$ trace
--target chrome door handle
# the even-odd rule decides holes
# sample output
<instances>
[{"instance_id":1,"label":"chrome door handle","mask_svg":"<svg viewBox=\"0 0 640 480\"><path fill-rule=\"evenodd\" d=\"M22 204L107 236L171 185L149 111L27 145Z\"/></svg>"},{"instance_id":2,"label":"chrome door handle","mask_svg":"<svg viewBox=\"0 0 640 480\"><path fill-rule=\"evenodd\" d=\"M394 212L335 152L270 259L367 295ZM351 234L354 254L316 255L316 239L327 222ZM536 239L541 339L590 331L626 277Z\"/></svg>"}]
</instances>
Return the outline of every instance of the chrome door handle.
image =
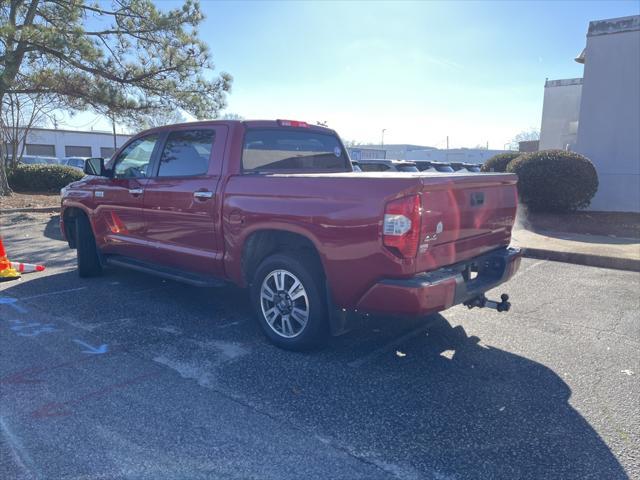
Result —
<instances>
[{"instance_id":1,"label":"chrome door handle","mask_svg":"<svg viewBox=\"0 0 640 480\"><path fill-rule=\"evenodd\" d=\"M209 191L197 191L193 193L194 198L199 199L209 199L213 197L213 192Z\"/></svg>"},{"instance_id":2,"label":"chrome door handle","mask_svg":"<svg viewBox=\"0 0 640 480\"><path fill-rule=\"evenodd\" d=\"M144 194L143 193L143 189L139 188L137 189L129 189L129 193L135 196Z\"/></svg>"}]
</instances>

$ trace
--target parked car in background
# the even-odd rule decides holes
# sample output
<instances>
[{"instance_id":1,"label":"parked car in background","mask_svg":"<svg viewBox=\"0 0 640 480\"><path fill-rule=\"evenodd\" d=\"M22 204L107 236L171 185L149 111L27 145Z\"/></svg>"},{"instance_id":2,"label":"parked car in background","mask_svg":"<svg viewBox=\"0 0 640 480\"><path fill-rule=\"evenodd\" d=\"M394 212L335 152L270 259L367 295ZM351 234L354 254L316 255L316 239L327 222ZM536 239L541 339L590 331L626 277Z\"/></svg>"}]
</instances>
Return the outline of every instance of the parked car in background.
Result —
<instances>
[{"instance_id":1,"label":"parked car in background","mask_svg":"<svg viewBox=\"0 0 640 480\"><path fill-rule=\"evenodd\" d=\"M418 172L415 162L411 161L384 159L369 159L365 160L359 160L358 163L360 170L366 172L383 172L387 171L400 172Z\"/></svg>"},{"instance_id":2,"label":"parked car in background","mask_svg":"<svg viewBox=\"0 0 640 480\"><path fill-rule=\"evenodd\" d=\"M420 172L432 172L453 173L454 170L449 163L433 161L420 160L416 160L415 164Z\"/></svg>"},{"instance_id":3,"label":"parked car in background","mask_svg":"<svg viewBox=\"0 0 640 480\"><path fill-rule=\"evenodd\" d=\"M60 164L68 166L82 170L84 170L84 166L87 158L90 158L88 157L66 157L60 160Z\"/></svg>"},{"instance_id":4,"label":"parked car in background","mask_svg":"<svg viewBox=\"0 0 640 480\"><path fill-rule=\"evenodd\" d=\"M450 164L454 171L459 172L480 172L481 165L477 164L462 162L452 162Z\"/></svg>"},{"instance_id":5,"label":"parked car in background","mask_svg":"<svg viewBox=\"0 0 640 480\"><path fill-rule=\"evenodd\" d=\"M41 164L59 164L59 160L55 157L37 156L27 155L23 155L19 163L32 165Z\"/></svg>"},{"instance_id":6,"label":"parked car in background","mask_svg":"<svg viewBox=\"0 0 640 480\"><path fill-rule=\"evenodd\" d=\"M62 188L61 230L70 247L76 249L79 276L84 277L99 275L105 265L126 267L199 286L234 284L250 289L250 301L262 329L271 341L282 348L304 349L320 343L329 335L347 332L351 314L372 313L425 316L459 304L508 310L507 296L499 303L486 301L484 293L514 276L520 262L520 251L509 247L517 207L515 174L456 175L367 173L356 172L336 131L298 121L244 121L220 120L171 125L141 132L129 140L106 165L103 158L90 158L85 165L85 177ZM95 305L106 308L112 299L94 297ZM384 162L397 167L409 162Z\"/></svg>"}]
</instances>

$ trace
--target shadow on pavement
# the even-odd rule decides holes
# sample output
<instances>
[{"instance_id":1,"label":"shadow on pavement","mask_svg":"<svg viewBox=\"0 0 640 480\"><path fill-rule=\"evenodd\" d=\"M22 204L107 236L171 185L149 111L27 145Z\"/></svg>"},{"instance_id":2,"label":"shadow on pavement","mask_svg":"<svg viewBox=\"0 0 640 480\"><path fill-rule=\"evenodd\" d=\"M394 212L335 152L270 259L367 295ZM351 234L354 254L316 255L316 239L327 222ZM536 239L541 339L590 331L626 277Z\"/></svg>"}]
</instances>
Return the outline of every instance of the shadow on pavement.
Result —
<instances>
[{"instance_id":1,"label":"shadow on pavement","mask_svg":"<svg viewBox=\"0 0 640 480\"><path fill-rule=\"evenodd\" d=\"M505 478L622 479L628 476L601 437L569 403L571 389L559 375L542 364L511 352L485 345L476 337L468 335L461 325L454 327L440 314L406 324L374 317L365 329L334 339L325 350L303 354L282 351L255 338L257 327L249 322L223 330L212 329L211 306L220 306L216 316L248 311L245 296L226 290L200 290L169 283L170 294L158 293L153 297L121 297L121 308L131 311L154 308L155 315L137 318L121 339L129 345L142 345L149 333L148 324L170 324L194 339L236 345L251 345L247 354L225 363L212 362L214 384L210 388L228 393L267 415L289 423L388 470L419 478ZM78 280L74 271L33 280L1 292L18 297L52 289L52 285L68 288L80 283L92 289L93 294L78 296L74 302L79 312L94 308L90 302L103 295L98 288L108 282L100 279ZM388 351L383 348L403 334L426 321L430 327ZM107 279L135 283L142 277L115 270ZM176 352L184 366L195 358L192 345ZM187 397L174 408L189 410L191 399ZM188 432L181 430L181 437L188 451ZM101 322L99 309L95 307L93 321ZM101 330L104 340L116 333ZM157 399L147 398L151 407Z\"/></svg>"},{"instance_id":2,"label":"shadow on pavement","mask_svg":"<svg viewBox=\"0 0 640 480\"><path fill-rule=\"evenodd\" d=\"M336 439L359 452L373 452L401 467L407 465L430 478L549 478L602 479L627 478L622 467L599 435L569 403L571 389L555 372L541 364L513 353L481 344L477 337L467 335L462 326L453 327L441 314L425 319L432 324L425 333L396 348L355 368L351 368L354 352L366 356L372 351L338 339L328 351L298 357L287 353L283 362L266 361L256 376L246 376L249 359L225 369L224 382L235 391L241 390L254 401L265 404L319 434ZM374 320L372 327L384 333L387 318ZM324 362L315 361L321 355Z\"/></svg>"},{"instance_id":3,"label":"shadow on pavement","mask_svg":"<svg viewBox=\"0 0 640 480\"><path fill-rule=\"evenodd\" d=\"M46 225L43 233L45 237L50 239L64 241L60 229L60 215L55 215L50 218Z\"/></svg>"}]
</instances>

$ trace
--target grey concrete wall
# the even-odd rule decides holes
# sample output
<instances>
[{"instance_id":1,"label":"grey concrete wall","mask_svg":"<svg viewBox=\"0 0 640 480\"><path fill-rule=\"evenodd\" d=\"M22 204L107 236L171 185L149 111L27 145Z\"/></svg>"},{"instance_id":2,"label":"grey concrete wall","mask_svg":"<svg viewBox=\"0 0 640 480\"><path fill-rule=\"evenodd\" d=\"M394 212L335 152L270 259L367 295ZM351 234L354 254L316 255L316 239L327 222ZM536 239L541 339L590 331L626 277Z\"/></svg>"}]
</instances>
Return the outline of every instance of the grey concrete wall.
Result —
<instances>
[{"instance_id":1,"label":"grey concrete wall","mask_svg":"<svg viewBox=\"0 0 640 480\"><path fill-rule=\"evenodd\" d=\"M546 81L544 93L543 108L540 137L539 150L560 149L564 150L568 147L571 151L575 147L577 135L582 88L582 78L568 79Z\"/></svg>"},{"instance_id":2,"label":"grey concrete wall","mask_svg":"<svg viewBox=\"0 0 640 480\"><path fill-rule=\"evenodd\" d=\"M591 206L592 210L640 212L640 16L591 22L586 46L584 79L583 83L576 151L590 158L598 171L600 186Z\"/></svg>"}]
</instances>

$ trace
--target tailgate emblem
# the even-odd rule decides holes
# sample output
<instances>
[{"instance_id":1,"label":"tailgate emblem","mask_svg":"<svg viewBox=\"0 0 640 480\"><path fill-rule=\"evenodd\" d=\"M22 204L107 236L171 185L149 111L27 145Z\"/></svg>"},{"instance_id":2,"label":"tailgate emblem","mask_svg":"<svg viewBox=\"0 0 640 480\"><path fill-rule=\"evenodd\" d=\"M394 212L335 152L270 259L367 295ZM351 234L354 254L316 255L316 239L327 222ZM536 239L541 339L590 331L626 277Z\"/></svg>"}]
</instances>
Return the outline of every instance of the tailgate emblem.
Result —
<instances>
[{"instance_id":1,"label":"tailgate emblem","mask_svg":"<svg viewBox=\"0 0 640 480\"><path fill-rule=\"evenodd\" d=\"M443 222L441 221L440 220L436 226L435 233L432 235L427 234L424 239L423 241L427 242L431 240L435 240L438 236L438 235L442 233L444 229ZM428 245L424 247L426 248Z\"/></svg>"},{"instance_id":2,"label":"tailgate emblem","mask_svg":"<svg viewBox=\"0 0 640 480\"><path fill-rule=\"evenodd\" d=\"M470 198L471 207L472 206L480 206L484 204L484 192L472 192Z\"/></svg>"}]
</instances>

